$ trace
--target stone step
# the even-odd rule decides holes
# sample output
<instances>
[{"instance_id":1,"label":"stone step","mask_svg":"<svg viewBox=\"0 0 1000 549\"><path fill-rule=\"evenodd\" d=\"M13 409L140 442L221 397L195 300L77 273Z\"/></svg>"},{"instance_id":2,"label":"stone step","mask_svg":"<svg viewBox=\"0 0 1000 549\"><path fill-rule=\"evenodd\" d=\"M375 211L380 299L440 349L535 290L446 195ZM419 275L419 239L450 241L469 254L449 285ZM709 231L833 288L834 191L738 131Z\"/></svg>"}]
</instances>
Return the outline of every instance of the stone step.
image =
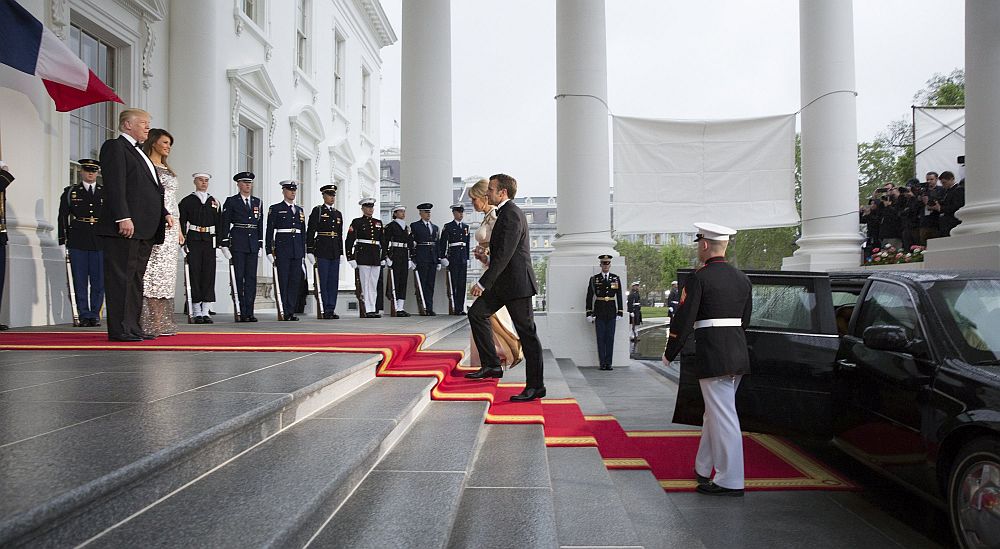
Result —
<instances>
[{"instance_id":1,"label":"stone step","mask_svg":"<svg viewBox=\"0 0 1000 549\"><path fill-rule=\"evenodd\" d=\"M485 426L484 442L462 494L458 520L453 527L449 547L456 549L472 547L482 549L516 547L546 548L558 546L552 490L549 474L542 425L504 425L494 424Z\"/></svg>"},{"instance_id":2,"label":"stone step","mask_svg":"<svg viewBox=\"0 0 1000 549\"><path fill-rule=\"evenodd\" d=\"M325 520L352 492L427 404L432 380L420 378L387 379L379 377L331 406L261 444L91 540L90 546L105 547L136 546L153 547L302 547Z\"/></svg>"},{"instance_id":3,"label":"stone step","mask_svg":"<svg viewBox=\"0 0 1000 549\"><path fill-rule=\"evenodd\" d=\"M328 522L309 543L308 547L395 548L421 548L446 547L458 511L462 489L481 442L487 402L431 402L399 442L376 466L355 492L330 518Z\"/></svg>"},{"instance_id":4,"label":"stone step","mask_svg":"<svg viewBox=\"0 0 1000 549\"><path fill-rule=\"evenodd\" d=\"M254 353L118 352L111 363L106 354L82 355L74 359L74 367L94 375L6 392L0 395L2 401L33 403L86 400L94 403L121 402L127 406L115 412L0 446L0 545L75 545L107 529L227 461L283 431L374 378L378 355L314 353Z\"/></svg>"}]
</instances>

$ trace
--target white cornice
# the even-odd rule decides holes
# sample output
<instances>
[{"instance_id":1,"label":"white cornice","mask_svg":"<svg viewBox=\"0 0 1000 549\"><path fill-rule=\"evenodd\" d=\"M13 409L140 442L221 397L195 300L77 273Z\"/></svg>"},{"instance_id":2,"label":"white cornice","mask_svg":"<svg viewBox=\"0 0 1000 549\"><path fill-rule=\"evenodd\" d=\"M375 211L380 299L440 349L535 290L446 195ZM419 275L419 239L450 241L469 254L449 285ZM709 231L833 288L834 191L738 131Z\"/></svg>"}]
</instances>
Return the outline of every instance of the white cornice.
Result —
<instances>
[{"instance_id":1,"label":"white cornice","mask_svg":"<svg viewBox=\"0 0 1000 549\"><path fill-rule=\"evenodd\" d=\"M386 47L395 43L398 39L383 9L379 0L354 0L361 13L366 16L369 27L379 41L380 47Z\"/></svg>"},{"instance_id":2,"label":"white cornice","mask_svg":"<svg viewBox=\"0 0 1000 549\"><path fill-rule=\"evenodd\" d=\"M166 2L163 0L117 0L119 4L141 16L143 15L154 21L158 22L163 20L166 14Z\"/></svg>"},{"instance_id":3,"label":"white cornice","mask_svg":"<svg viewBox=\"0 0 1000 549\"><path fill-rule=\"evenodd\" d=\"M273 108L279 107L281 103L280 98L272 81L268 76L266 68L261 64L238 68L228 69L227 75L232 84L238 86L255 95Z\"/></svg>"}]
</instances>

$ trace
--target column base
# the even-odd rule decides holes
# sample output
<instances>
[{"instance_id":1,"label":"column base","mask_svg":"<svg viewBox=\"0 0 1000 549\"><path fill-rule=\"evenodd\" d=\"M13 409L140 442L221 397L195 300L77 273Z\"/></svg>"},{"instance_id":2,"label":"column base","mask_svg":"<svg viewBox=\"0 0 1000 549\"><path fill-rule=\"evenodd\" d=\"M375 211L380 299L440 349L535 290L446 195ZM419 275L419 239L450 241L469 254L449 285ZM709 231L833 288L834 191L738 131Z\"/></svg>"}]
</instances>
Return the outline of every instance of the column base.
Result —
<instances>
[{"instance_id":1,"label":"column base","mask_svg":"<svg viewBox=\"0 0 1000 549\"><path fill-rule=\"evenodd\" d=\"M957 270L972 269L985 269L1000 270L1000 231L972 234L963 234L929 240L924 262L927 268L932 269Z\"/></svg>"},{"instance_id":2,"label":"column base","mask_svg":"<svg viewBox=\"0 0 1000 549\"><path fill-rule=\"evenodd\" d=\"M551 350L556 358L570 358L579 366L599 366L594 324L587 322L585 303L588 279L600 270L595 255L561 255L556 251L550 256L547 277L560 283L547 285L547 311L544 316L539 315L536 320L543 346ZM612 366L626 366L629 362L629 331L627 318L617 321ZM614 257L611 271L625 281L627 277L623 257ZM623 306L628 288L623 288Z\"/></svg>"},{"instance_id":3,"label":"column base","mask_svg":"<svg viewBox=\"0 0 1000 549\"><path fill-rule=\"evenodd\" d=\"M13 238L7 249L8 270L6 276L2 308L0 312L0 323L13 327L42 326L73 322L67 282L65 262L56 247L15 243Z\"/></svg>"},{"instance_id":4,"label":"column base","mask_svg":"<svg viewBox=\"0 0 1000 549\"><path fill-rule=\"evenodd\" d=\"M817 272L838 271L856 269L861 265L862 259L861 249L856 252L799 253L783 259L781 270L786 271L804 271Z\"/></svg>"}]
</instances>

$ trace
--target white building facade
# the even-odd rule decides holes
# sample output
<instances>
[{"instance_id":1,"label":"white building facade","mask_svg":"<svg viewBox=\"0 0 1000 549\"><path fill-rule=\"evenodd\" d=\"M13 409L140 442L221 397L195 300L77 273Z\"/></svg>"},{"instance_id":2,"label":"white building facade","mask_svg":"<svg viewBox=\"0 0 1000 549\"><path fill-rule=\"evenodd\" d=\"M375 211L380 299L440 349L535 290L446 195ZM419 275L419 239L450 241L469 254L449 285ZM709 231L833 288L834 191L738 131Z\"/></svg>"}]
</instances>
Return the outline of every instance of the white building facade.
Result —
<instances>
[{"instance_id":1,"label":"white building facade","mask_svg":"<svg viewBox=\"0 0 1000 549\"><path fill-rule=\"evenodd\" d=\"M0 322L18 326L64 323L70 319L64 262L56 243L57 204L63 188L77 181L77 159L97 158L103 140L117 136L117 114L126 106L143 108L152 114L152 126L168 130L176 138L169 161L180 181L178 200L192 190L190 174L199 170L213 174L209 192L219 200L236 193L233 173L250 170L257 175L254 192L266 206L282 200L278 180L299 179L298 202L307 209L322 201L318 188L332 182L339 186L337 204L348 221L356 215L358 198L377 195L379 188L379 103L382 66L380 50L398 39L377 0L19 0L22 5L59 36L124 100L125 105L106 103L58 114L39 80L31 81L5 66L0 69L0 155L17 179L7 192L8 274ZM216 311L231 311L225 265L219 260ZM262 259L259 272L260 294L265 294L271 275ZM350 288L349 268L344 261L341 277L342 288Z\"/></svg>"}]
</instances>

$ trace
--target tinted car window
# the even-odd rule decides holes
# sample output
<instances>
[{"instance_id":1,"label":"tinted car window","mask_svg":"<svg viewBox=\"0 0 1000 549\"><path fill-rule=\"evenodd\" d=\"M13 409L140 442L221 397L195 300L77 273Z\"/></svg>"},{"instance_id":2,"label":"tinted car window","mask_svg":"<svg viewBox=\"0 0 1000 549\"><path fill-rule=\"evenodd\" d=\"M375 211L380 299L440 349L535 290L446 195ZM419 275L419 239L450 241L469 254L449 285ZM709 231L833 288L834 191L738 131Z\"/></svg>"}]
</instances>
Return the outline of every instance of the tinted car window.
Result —
<instances>
[{"instance_id":1,"label":"tinted car window","mask_svg":"<svg viewBox=\"0 0 1000 549\"><path fill-rule=\"evenodd\" d=\"M937 281L927 286L933 304L941 313L942 320L946 330L964 358L971 362L988 361L1000 358L1000 280L987 279L985 280L965 280Z\"/></svg>"},{"instance_id":2,"label":"tinted car window","mask_svg":"<svg viewBox=\"0 0 1000 549\"><path fill-rule=\"evenodd\" d=\"M817 331L816 320L816 296L809 286L802 285L770 284L755 282L753 286L753 307L749 328L795 331L813 332Z\"/></svg>"},{"instance_id":3,"label":"tinted car window","mask_svg":"<svg viewBox=\"0 0 1000 549\"><path fill-rule=\"evenodd\" d=\"M854 335L862 337L865 328L872 326L891 325L904 327L908 338L913 338L920 335L915 307L906 289L899 285L876 281L872 283L865 297L857 323L854 330Z\"/></svg>"}]
</instances>

